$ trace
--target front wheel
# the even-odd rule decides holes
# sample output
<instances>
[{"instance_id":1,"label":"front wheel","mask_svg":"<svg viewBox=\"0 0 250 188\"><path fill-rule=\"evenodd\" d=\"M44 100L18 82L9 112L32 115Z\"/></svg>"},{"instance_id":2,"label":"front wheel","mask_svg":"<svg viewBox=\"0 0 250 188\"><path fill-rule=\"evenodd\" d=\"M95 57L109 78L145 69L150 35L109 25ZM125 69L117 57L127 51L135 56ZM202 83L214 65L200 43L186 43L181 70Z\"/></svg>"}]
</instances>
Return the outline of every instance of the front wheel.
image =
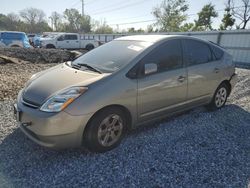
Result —
<instances>
[{"instance_id":1,"label":"front wheel","mask_svg":"<svg viewBox=\"0 0 250 188\"><path fill-rule=\"evenodd\" d=\"M118 108L108 108L110 109L105 109L95 115L89 123L86 128L84 136L84 144L90 151L97 152L105 152L110 150L118 146L123 138L126 126L126 119L124 114L122 110Z\"/></svg>"},{"instance_id":2,"label":"front wheel","mask_svg":"<svg viewBox=\"0 0 250 188\"><path fill-rule=\"evenodd\" d=\"M216 110L222 108L225 104L229 95L229 89L227 85L223 83L217 88L217 89L214 95L212 100L208 106L207 106L209 110Z\"/></svg>"}]
</instances>

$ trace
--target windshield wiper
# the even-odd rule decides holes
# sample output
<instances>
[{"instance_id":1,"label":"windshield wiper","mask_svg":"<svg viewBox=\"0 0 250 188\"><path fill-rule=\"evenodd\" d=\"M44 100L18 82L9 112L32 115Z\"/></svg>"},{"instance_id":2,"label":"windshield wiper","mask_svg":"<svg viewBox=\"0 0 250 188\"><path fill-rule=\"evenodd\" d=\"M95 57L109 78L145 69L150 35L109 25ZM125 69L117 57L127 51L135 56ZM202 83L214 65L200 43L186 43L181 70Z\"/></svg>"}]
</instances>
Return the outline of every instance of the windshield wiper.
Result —
<instances>
[{"instance_id":1,"label":"windshield wiper","mask_svg":"<svg viewBox=\"0 0 250 188\"><path fill-rule=\"evenodd\" d=\"M82 66L86 67L87 69L91 70L100 74L102 74L102 72L96 68L93 67L87 64L82 63L78 63L78 64L74 66L78 66L77 65L81 67Z\"/></svg>"}]
</instances>

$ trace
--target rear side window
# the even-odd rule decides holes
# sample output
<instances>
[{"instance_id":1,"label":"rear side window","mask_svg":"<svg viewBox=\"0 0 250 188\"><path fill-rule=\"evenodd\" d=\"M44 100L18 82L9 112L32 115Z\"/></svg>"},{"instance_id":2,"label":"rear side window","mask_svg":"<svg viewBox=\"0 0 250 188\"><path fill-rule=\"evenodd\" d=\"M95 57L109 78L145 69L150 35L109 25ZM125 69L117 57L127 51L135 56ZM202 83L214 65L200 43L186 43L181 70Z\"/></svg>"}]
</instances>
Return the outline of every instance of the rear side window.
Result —
<instances>
[{"instance_id":1,"label":"rear side window","mask_svg":"<svg viewBox=\"0 0 250 188\"><path fill-rule=\"evenodd\" d=\"M65 35L65 40L77 40L77 35Z\"/></svg>"},{"instance_id":2,"label":"rear side window","mask_svg":"<svg viewBox=\"0 0 250 188\"><path fill-rule=\"evenodd\" d=\"M224 51L217 47L213 45L210 46L214 55L216 60L220 60L223 56L224 55Z\"/></svg>"},{"instance_id":3,"label":"rear side window","mask_svg":"<svg viewBox=\"0 0 250 188\"><path fill-rule=\"evenodd\" d=\"M2 38L6 40L22 40L24 36L23 34L19 33L2 33Z\"/></svg>"},{"instance_id":4,"label":"rear side window","mask_svg":"<svg viewBox=\"0 0 250 188\"><path fill-rule=\"evenodd\" d=\"M168 41L167 42L161 45L155 49L150 53L144 57L142 61L144 65L145 64L153 63L157 64L158 70L158 72L162 72L170 70L177 69L182 67L182 52L181 41L179 40L174 40L176 39Z\"/></svg>"},{"instance_id":5,"label":"rear side window","mask_svg":"<svg viewBox=\"0 0 250 188\"><path fill-rule=\"evenodd\" d=\"M210 49L208 45L205 43L198 41L190 39L186 40L185 41L185 59L188 65L194 65L207 63L213 60L212 55L212 54Z\"/></svg>"}]
</instances>

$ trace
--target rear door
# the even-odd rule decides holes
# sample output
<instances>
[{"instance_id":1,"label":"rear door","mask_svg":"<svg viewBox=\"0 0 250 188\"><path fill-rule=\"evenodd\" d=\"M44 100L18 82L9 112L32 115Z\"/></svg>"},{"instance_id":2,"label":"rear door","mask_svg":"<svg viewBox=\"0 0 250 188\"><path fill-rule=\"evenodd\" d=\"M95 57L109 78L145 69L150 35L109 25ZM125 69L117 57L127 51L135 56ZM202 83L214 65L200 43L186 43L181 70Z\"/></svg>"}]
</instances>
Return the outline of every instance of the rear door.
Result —
<instances>
[{"instance_id":1,"label":"rear door","mask_svg":"<svg viewBox=\"0 0 250 188\"><path fill-rule=\"evenodd\" d=\"M168 41L161 45L157 47L150 53L143 58L140 63L143 68L147 64L157 64L157 72L151 75L143 75L138 80L138 113L139 121L146 121L155 117L163 115L168 112L179 108L181 103L186 100L187 92L187 72L183 65L182 58L182 50L181 41L178 39L174 39ZM142 67L141 75L144 71Z\"/></svg>"},{"instance_id":2,"label":"rear door","mask_svg":"<svg viewBox=\"0 0 250 188\"><path fill-rule=\"evenodd\" d=\"M195 101L198 103L208 102L216 89L220 83L222 71L221 70L222 66L221 62L215 59L210 47L207 43L198 40L192 39L184 39L184 59L187 66L188 76L188 97L187 95L188 100Z\"/></svg>"}]
</instances>

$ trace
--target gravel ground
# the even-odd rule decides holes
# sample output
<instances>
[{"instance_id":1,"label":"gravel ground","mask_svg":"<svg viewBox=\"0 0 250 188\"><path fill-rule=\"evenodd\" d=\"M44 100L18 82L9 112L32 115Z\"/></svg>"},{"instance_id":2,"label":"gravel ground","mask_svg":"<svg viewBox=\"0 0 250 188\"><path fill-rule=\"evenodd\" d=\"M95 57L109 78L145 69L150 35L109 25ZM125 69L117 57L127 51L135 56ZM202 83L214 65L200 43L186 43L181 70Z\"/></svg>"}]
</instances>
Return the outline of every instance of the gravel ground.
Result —
<instances>
[{"instance_id":1,"label":"gravel ground","mask_svg":"<svg viewBox=\"0 0 250 188\"><path fill-rule=\"evenodd\" d=\"M86 53L87 51L78 52L76 51L71 51L55 49L36 49L14 48L0 48L0 82L1 86L0 93L0 101L13 98L16 98L18 92L24 85L29 78L34 74L38 72L56 65L59 63L72 60L77 56L83 53Z\"/></svg>"},{"instance_id":2,"label":"gravel ground","mask_svg":"<svg viewBox=\"0 0 250 188\"><path fill-rule=\"evenodd\" d=\"M15 121L12 116L12 106L14 100L10 99L0 102L0 187L89 187L200 187L220 187L245 188L250 187L250 91L250 70L238 69L240 79L225 108L214 112L208 112L202 107L188 112L177 117L171 118L161 122L136 129L128 134L119 147L107 153L101 154L97 154L89 153L83 149L75 150L68 150L59 152L46 149L39 146L32 142L19 130Z\"/></svg>"},{"instance_id":3,"label":"gravel ground","mask_svg":"<svg viewBox=\"0 0 250 188\"><path fill-rule=\"evenodd\" d=\"M15 63L11 63L3 64L5 63L0 63L0 101L9 99L16 98L17 95L19 90L24 87L25 84L32 75L38 72L56 65L56 64L52 63L40 64L35 64L27 62L23 62L19 64Z\"/></svg>"}]
</instances>

